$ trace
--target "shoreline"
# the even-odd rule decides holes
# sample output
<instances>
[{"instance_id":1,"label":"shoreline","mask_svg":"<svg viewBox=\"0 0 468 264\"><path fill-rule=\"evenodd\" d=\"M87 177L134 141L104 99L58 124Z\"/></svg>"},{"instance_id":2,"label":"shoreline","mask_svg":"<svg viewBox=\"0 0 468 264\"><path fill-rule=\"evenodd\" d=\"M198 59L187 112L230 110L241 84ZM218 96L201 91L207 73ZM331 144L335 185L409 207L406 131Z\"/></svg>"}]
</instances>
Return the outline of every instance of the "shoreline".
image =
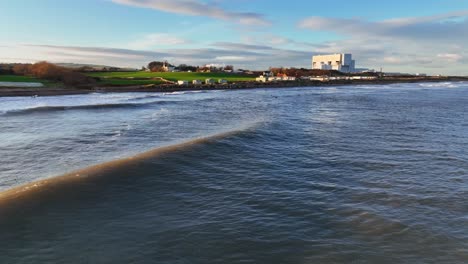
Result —
<instances>
[{"instance_id":1,"label":"shoreline","mask_svg":"<svg viewBox=\"0 0 468 264\"><path fill-rule=\"evenodd\" d=\"M313 87L341 86L352 85L383 85L399 83L416 83L439 82L457 82L468 81L468 77L424 77L420 78L391 78L372 80L357 80L335 81L322 82L320 81L308 81L302 80L298 81L270 82L263 83L259 82L242 82L227 84L197 85L186 85L184 86L164 84L160 85L149 85L127 86L121 87L117 86L86 88L72 88L68 87L52 88L8 87L0 88L0 97L31 96L49 96L72 95L95 93L114 93L137 92L161 93L183 91L228 90L256 89L273 88Z\"/></svg>"}]
</instances>

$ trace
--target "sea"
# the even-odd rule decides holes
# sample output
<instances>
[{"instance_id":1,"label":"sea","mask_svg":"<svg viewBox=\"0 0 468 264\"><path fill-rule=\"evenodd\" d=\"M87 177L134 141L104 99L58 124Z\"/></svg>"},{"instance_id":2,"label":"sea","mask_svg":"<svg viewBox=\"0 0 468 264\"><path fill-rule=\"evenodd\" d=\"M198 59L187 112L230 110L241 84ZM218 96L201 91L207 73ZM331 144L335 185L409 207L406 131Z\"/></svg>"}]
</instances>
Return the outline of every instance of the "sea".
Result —
<instances>
[{"instance_id":1,"label":"sea","mask_svg":"<svg viewBox=\"0 0 468 264\"><path fill-rule=\"evenodd\" d=\"M0 97L0 263L166 263L170 264L215 263L468 263L468 82L375 85L196 91L165 93L96 93L80 95L35 97Z\"/></svg>"}]
</instances>

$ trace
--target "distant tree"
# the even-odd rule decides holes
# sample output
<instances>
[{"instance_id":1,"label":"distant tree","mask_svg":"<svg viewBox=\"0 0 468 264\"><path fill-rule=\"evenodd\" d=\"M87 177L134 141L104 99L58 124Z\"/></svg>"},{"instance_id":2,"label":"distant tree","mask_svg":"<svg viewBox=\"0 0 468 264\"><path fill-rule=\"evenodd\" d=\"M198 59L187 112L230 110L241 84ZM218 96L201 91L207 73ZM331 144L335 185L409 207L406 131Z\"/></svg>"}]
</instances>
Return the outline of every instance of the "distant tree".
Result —
<instances>
[{"instance_id":1,"label":"distant tree","mask_svg":"<svg viewBox=\"0 0 468 264\"><path fill-rule=\"evenodd\" d=\"M0 64L0 74L12 74L13 72L12 68L13 66L9 64Z\"/></svg>"},{"instance_id":2,"label":"distant tree","mask_svg":"<svg viewBox=\"0 0 468 264\"><path fill-rule=\"evenodd\" d=\"M234 66L232 65L226 65L224 68L225 71L233 71L234 70Z\"/></svg>"},{"instance_id":3,"label":"distant tree","mask_svg":"<svg viewBox=\"0 0 468 264\"><path fill-rule=\"evenodd\" d=\"M200 72L209 72L210 71L210 67L206 66L201 66L203 67L198 67L197 71Z\"/></svg>"},{"instance_id":4,"label":"distant tree","mask_svg":"<svg viewBox=\"0 0 468 264\"><path fill-rule=\"evenodd\" d=\"M31 74L35 76L36 77L45 79L58 81L60 80L60 76L66 71L66 69L44 61L36 63L31 66Z\"/></svg>"},{"instance_id":5,"label":"distant tree","mask_svg":"<svg viewBox=\"0 0 468 264\"><path fill-rule=\"evenodd\" d=\"M38 78L43 79L54 81L62 82L66 85L77 86L91 85L95 83L96 80L81 73L70 69L58 66L54 64L43 61L33 64L16 64L13 68L14 73L20 75L31 75Z\"/></svg>"},{"instance_id":6,"label":"distant tree","mask_svg":"<svg viewBox=\"0 0 468 264\"><path fill-rule=\"evenodd\" d=\"M221 67L213 66L213 65L209 67L211 73L212 72L219 72L223 70L223 68Z\"/></svg>"},{"instance_id":7,"label":"distant tree","mask_svg":"<svg viewBox=\"0 0 468 264\"><path fill-rule=\"evenodd\" d=\"M149 63L147 67L150 71L157 72L162 71L163 65L164 67L164 62L158 61L153 61Z\"/></svg>"},{"instance_id":8,"label":"distant tree","mask_svg":"<svg viewBox=\"0 0 468 264\"><path fill-rule=\"evenodd\" d=\"M270 67L270 71L275 75L282 74L286 73L284 71L284 68L283 67L279 68L276 68Z\"/></svg>"},{"instance_id":9,"label":"distant tree","mask_svg":"<svg viewBox=\"0 0 468 264\"><path fill-rule=\"evenodd\" d=\"M180 71L186 72L190 71L192 72L196 72L198 68L194 66L192 66L185 64L181 64L176 68Z\"/></svg>"},{"instance_id":10,"label":"distant tree","mask_svg":"<svg viewBox=\"0 0 468 264\"><path fill-rule=\"evenodd\" d=\"M59 78L64 84L72 86L87 86L95 83L95 79L85 75L78 72L70 71L64 71L60 74Z\"/></svg>"},{"instance_id":11,"label":"distant tree","mask_svg":"<svg viewBox=\"0 0 468 264\"><path fill-rule=\"evenodd\" d=\"M76 71L81 72L92 72L96 71L96 69L90 66L81 66L83 67L79 67Z\"/></svg>"},{"instance_id":12,"label":"distant tree","mask_svg":"<svg viewBox=\"0 0 468 264\"><path fill-rule=\"evenodd\" d=\"M31 74L31 68L32 64L17 64L13 66L13 73L17 75L27 75Z\"/></svg>"},{"instance_id":13,"label":"distant tree","mask_svg":"<svg viewBox=\"0 0 468 264\"><path fill-rule=\"evenodd\" d=\"M167 70L168 69L164 67L174 67L173 65L166 61L162 62L163 61L154 61L149 63L147 68L151 71L154 72L162 72Z\"/></svg>"}]
</instances>

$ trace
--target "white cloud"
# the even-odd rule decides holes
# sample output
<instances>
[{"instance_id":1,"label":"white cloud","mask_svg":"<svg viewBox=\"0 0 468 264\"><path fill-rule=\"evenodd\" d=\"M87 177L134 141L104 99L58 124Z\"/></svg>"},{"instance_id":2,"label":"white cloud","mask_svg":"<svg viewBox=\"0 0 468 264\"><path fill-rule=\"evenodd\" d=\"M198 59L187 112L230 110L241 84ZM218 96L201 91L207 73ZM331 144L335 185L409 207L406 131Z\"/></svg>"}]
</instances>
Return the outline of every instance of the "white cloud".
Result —
<instances>
[{"instance_id":1,"label":"white cloud","mask_svg":"<svg viewBox=\"0 0 468 264\"><path fill-rule=\"evenodd\" d=\"M198 0L112 0L114 3L144 8L148 8L165 12L185 15L210 17L212 18L230 21L245 25L256 26L267 26L271 25L271 22L264 18L261 14L249 12L235 12L226 10L214 4L208 4Z\"/></svg>"},{"instance_id":2,"label":"white cloud","mask_svg":"<svg viewBox=\"0 0 468 264\"><path fill-rule=\"evenodd\" d=\"M445 53L441 54L437 54L437 57L445 60L449 62L457 62L463 59L463 55L459 54L449 53Z\"/></svg>"},{"instance_id":3,"label":"white cloud","mask_svg":"<svg viewBox=\"0 0 468 264\"><path fill-rule=\"evenodd\" d=\"M154 34L149 34L142 37L142 38L132 42L129 45L130 48L135 49L150 49L159 46L170 46L181 45L190 43L191 42L187 40L179 37L168 34L162 33L152 33Z\"/></svg>"},{"instance_id":4,"label":"white cloud","mask_svg":"<svg viewBox=\"0 0 468 264\"><path fill-rule=\"evenodd\" d=\"M443 40L466 40L468 37L468 10L431 16L402 18L392 19L380 21L369 21L357 18L335 18L313 17L302 20L299 24L300 28L318 31L329 31L341 34L347 36L376 36L388 38L392 38L396 37L404 39L430 39L443 38Z\"/></svg>"},{"instance_id":5,"label":"white cloud","mask_svg":"<svg viewBox=\"0 0 468 264\"><path fill-rule=\"evenodd\" d=\"M422 17L399 18L380 21L370 21L358 18L335 18L313 17L302 20L298 25L301 29L330 32L340 35L343 39L332 42L323 43L314 50L321 53L330 52L352 52L358 61L359 66L367 66L377 68L383 67L390 71L403 71L436 73L459 74L466 75L467 71L466 66L462 64L467 59L468 49L465 44L468 40L468 10Z\"/></svg>"},{"instance_id":6,"label":"white cloud","mask_svg":"<svg viewBox=\"0 0 468 264\"><path fill-rule=\"evenodd\" d=\"M217 61L234 62L250 62L255 60L255 57L241 56L219 56L214 59Z\"/></svg>"},{"instance_id":7,"label":"white cloud","mask_svg":"<svg viewBox=\"0 0 468 264\"><path fill-rule=\"evenodd\" d=\"M51 62L65 62L84 63L128 67L140 67L154 60L168 60L175 65L183 63L193 65L220 64L232 64L238 68L255 69L264 70L271 66L300 67L305 67L309 64L311 52L282 49L277 49L266 46L253 49L246 48L250 46L236 43L223 43L222 45L218 43L209 48L205 48L165 49L161 52L95 47L58 46L44 45L16 45L4 48L0 47L0 62L7 62L24 61L33 62L43 60L47 60ZM15 59L9 59L11 54L17 54Z\"/></svg>"}]
</instances>

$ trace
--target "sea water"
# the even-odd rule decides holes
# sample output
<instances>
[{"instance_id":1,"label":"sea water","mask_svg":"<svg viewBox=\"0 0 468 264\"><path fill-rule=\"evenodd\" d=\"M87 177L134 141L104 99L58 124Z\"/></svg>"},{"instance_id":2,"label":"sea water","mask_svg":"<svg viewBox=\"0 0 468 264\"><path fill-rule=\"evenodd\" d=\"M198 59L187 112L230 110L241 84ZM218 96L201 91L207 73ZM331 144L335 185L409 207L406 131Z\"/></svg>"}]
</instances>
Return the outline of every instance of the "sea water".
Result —
<instances>
[{"instance_id":1,"label":"sea water","mask_svg":"<svg viewBox=\"0 0 468 264\"><path fill-rule=\"evenodd\" d=\"M119 93L40 97L0 97L0 190L7 194L11 189L25 192L6 196L0 205L0 263L387 263L468 263L468 83L436 83L242 90L168 93ZM95 165L94 172L63 184L53 184L55 177ZM32 183L33 190L13 188ZM111 163L132 156L129 162ZM152 150L157 153L142 156L138 154Z\"/></svg>"}]
</instances>

